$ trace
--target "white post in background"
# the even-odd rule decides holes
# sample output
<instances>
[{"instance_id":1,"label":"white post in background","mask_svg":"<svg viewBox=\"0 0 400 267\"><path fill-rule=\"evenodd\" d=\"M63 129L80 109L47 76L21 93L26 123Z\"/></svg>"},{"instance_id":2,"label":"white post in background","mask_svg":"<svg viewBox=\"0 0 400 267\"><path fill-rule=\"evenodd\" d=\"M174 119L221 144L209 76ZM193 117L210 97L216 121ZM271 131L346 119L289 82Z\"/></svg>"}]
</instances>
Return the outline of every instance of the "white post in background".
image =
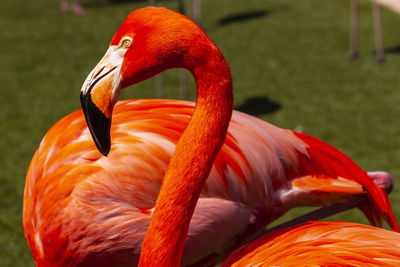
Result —
<instances>
[{"instance_id":1,"label":"white post in background","mask_svg":"<svg viewBox=\"0 0 400 267\"><path fill-rule=\"evenodd\" d=\"M373 15L374 32L374 36L376 52L376 61L379 63L384 63L385 61L385 57L383 48L382 33L382 27L380 10L380 6L374 1L372 1Z\"/></svg>"},{"instance_id":2,"label":"white post in background","mask_svg":"<svg viewBox=\"0 0 400 267\"><path fill-rule=\"evenodd\" d=\"M201 5L202 1L200 0L193 0L192 4L193 16L194 21L200 25L202 24L201 19L201 11L202 13Z\"/></svg>"},{"instance_id":3,"label":"white post in background","mask_svg":"<svg viewBox=\"0 0 400 267\"><path fill-rule=\"evenodd\" d=\"M186 70L182 69L179 69L179 82L180 92L179 90L180 99L185 99L185 101L188 97L188 76ZM187 13L184 6L184 0L178 0L178 11L183 14L186 14Z\"/></svg>"},{"instance_id":4,"label":"white post in background","mask_svg":"<svg viewBox=\"0 0 400 267\"><path fill-rule=\"evenodd\" d=\"M354 59L358 58L358 0L350 0L350 34L349 51L349 55L350 59Z\"/></svg>"},{"instance_id":5,"label":"white post in background","mask_svg":"<svg viewBox=\"0 0 400 267\"><path fill-rule=\"evenodd\" d=\"M159 98L163 98L164 96L164 92L163 77L162 73L159 74L155 76L156 93L156 97ZM157 5L157 1L155 0L149 0L148 2L150 6L155 6Z\"/></svg>"}]
</instances>

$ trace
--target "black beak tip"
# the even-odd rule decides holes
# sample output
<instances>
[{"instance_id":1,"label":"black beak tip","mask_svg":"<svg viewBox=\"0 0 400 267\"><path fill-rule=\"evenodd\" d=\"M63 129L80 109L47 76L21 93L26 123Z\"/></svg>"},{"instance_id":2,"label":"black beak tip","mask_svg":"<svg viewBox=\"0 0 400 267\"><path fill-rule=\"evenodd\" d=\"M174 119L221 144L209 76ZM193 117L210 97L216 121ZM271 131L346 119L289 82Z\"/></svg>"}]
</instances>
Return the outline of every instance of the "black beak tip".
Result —
<instances>
[{"instance_id":1,"label":"black beak tip","mask_svg":"<svg viewBox=\"0 0 400 267\"><path fill-rule=\"evenodd\" d=\"M80 97L82 109L84 113L87 124L93 139L97 148L102 155L107 156L110 151L111 143L110 133L111 123L111 118L107 118L92 101L90 94L88 92L85 96L81 91Z\"/></svg>"},{"instance_id":2,"label":"black beak tip","mask_svg":"<svg viewBox=\"0 0 400 267\"><path fill-rule=\"evenodd\" d=\"M106 143L108 144L100 143L99 142L95 140L95 143L98 150L101 154L107 157L110 151L110 142Z\"/></svg>"}]
</instances>

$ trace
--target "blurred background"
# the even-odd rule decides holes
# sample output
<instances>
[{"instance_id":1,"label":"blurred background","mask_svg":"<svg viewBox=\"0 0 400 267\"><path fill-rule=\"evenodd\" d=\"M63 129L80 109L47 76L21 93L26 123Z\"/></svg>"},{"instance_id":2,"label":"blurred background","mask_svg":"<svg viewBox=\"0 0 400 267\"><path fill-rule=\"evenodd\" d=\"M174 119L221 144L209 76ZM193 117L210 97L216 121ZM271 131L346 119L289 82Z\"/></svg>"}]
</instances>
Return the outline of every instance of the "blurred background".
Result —
<instances>
[{"instance_id":1,"label":"blurred background","mask_svg":"<svg viewBox=\"0 0 400 267\"><path fill-rule=\"evenodd\" d=\"M202 0L202 25L223 52L231 67L234 80L235 108L254 115L281 127L300 130L319 138L342 150L366 170L384 170L390 172L396 181L400 182L400 16L382 7L383 45L387 63L377 64L375 57L371 1L359 1L359 59L349 61L349 0ZM25 176L31 157L49 127L62 117L80 108L79 95L80 88L87 75L104 54L114 33L130 11L148 5L147 1L121 0L81 0L84 13L61 11L59 0L2 0L0 4L0 143L0 266L33 266L33 261L22 231L21 213ZM123 98L156 98L155 78L125 90ZM163 76L164 98L180 98L178 70L169 70ZM361 213L355 210L329 219L366 222ZM396 214L400 219L400 185L390 194ZM158 5L178 10L178 3L174 0L159 1ZM193 100L195 95L193 79L189 77L188 99ZM297 210L287 215L281 221L305 211ZM190 12L191 0L185 0L184 4Z\"/></svg>"}]
</instances>

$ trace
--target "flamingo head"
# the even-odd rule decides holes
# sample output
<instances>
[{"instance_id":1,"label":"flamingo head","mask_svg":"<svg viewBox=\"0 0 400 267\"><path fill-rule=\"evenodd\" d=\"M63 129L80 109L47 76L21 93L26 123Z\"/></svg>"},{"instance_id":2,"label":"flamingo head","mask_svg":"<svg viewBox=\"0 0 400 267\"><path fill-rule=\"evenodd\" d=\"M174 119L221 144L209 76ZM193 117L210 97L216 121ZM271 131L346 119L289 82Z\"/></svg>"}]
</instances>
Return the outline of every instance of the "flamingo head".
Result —
<instances>
[{"instance_id":1,"label":"flamingo head","mask_svg":"<svg viewBox=\"0 0 400 267\"><path fill-rule=\"evenodd\" d=\"M196 67L203 62L208 52L207 47L213 47L213 43L195 23L185 16L165 8L147 7L131 12L114 36L105 55L87 77L81 89L81 103L87 123L98 150L105 156L109 153L111 144L110 133L112 111L122 89L147 79L169 68L186 68L193 72ZM205 42L211 45L201 45Z\"/></svg>"}]
</instances>

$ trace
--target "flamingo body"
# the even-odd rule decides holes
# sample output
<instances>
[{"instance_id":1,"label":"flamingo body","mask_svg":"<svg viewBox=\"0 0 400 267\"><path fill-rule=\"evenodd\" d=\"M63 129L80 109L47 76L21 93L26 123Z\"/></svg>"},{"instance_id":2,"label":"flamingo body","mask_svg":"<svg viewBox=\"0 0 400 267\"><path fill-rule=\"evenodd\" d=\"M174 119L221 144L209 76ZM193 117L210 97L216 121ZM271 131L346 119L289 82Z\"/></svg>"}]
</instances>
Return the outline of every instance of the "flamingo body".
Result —
<instances>
[{"instance_id":1,"label":"flamingo body","mask_svg":"<svg viewBox=\"0 0 400 267\"><path fill-rule=\"evenodd\" d=\"M193 111L194 103L174 100L131 100L118 102L114 111L112 130L112 149L106 159L97 150L92 141L81 111L74 112L58 122L49 130L32 160L27 176L24 203L24 230L38 266L61 266L69 259L72 267L84 262L97 265L121 262L122 266L137 261L144 234L151 218L152 212L170 157L181 134L188 122ZM190 229L184 262L193 263L214 255L221 255L242 243L234 240L239 236L250 236L293 207L305 205L328 205L345 200L356 194L363 193L362 185L372 181L368 176L362 176L366 181L359 179L349 171L357 166L346 158L342 158L343 168L329 168L329 164L322 165L320 157L316 157L310 147L311 142L306 135L278 128L254 117L234 111L225 143L218 155L201 195ZM341 164L332 157L330 163ZM318 149L323 149L322 142L318 142ZM321 175L325 169L325 176Z\"/></svg>"},{"instance_id":2,"label":"flamingo body","mask_svg":"<svg viewBox=\"0 0 400 267\"><path fill-rule=\"evenodd\" d=\"M393 11L393 12L400 13L400 2L396 0L371 0L373 1Z\"/></svg>"},{"instance_id":3,"label":"flamingo body","mask_svg":"<svg viewBox=\"0 0 400 267\"><path fill-rule=\"evenodd\" d=\"M400 266L400 234L382 229L360 224L347 222L319 222L315 221L292 227L282 229L266 235L239 249L226 260L221 267L260 266L280 266L285 267L296 266L345 266L354 267L359 266L368 267L381 266L390 267Z\"/></svg>"}]
</instances>

